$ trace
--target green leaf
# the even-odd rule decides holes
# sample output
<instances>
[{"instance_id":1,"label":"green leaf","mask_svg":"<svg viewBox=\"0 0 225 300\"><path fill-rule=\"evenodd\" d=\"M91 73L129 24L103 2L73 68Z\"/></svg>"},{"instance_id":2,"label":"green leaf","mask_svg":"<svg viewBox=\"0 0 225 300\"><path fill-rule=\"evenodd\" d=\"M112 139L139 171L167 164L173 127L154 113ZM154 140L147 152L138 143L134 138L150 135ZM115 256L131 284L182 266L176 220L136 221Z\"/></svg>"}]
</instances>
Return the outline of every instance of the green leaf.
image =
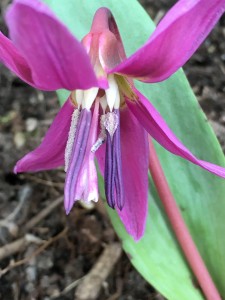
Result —
<instances>
[{"instance_id":1,"label":"green leaf","mask_svg":"<svg viewBox=\"0 0 225 300\"><path fill-rule=\"evenodd\" d=\"M167 152L158 145L156 145L157 150L172 191L182 212L184 218L204 260L222 296L225 297L225 241L224 237L225 203L225 181ZM149 213L145 235L140 242L135 243L125 231L116 213L107 208L113 224L122 241L124 249L129 255L133 264L144 277L148 281L167 298L173 300L197 300L204 299L201 293L194 283L193 274L189 269L177 243L164 212L154 187L150 178ZM146 84L136 83L137 87L148 97L166 120L169 125L186 146L196 155L200 158L221 165L225 165L224 156L213 132L200 108L182 71L179 71L167 81L159 84ZM76 36L79 40L89 31L93 15L97 8L101 6L106 6L111 9L117 22L128 55L132 53L145 42L154 29L154 25L142 7L134 0L130 1L124 0L117 1L113 0L45 0Z\"/></svg>"}]
</instances>

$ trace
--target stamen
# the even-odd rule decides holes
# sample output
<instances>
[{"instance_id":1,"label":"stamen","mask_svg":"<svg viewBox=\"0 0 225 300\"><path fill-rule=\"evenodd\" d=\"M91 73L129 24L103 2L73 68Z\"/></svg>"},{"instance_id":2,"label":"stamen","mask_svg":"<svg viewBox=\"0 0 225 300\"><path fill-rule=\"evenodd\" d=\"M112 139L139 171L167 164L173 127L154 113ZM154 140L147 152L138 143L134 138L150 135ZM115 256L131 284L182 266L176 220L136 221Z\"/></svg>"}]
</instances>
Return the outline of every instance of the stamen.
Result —
<instances>
[{"instance_id":1,"label":"stamen","mask_svg":"<svg viewBox=\"0 0 225 300\"><path fill-rule=\"evenodd\" d=\"M75 109L72 115L70 128L68 136L68 138L65 151L65 172L67 172L71 156L73 145L76 133L77 125L80 113L81 112L77 109Z\"/></svg>"},{"instance_id":2,"label":"stamen","mask_svg":"<svg viewBox=\"0 0 225 300\"><path fill-rule=\"evenodd\" d=\"M117 128L119 123L119 119L117 114L114 112L110 112L105 115L104 125L106 129L109 133L111 137L111 139L112 139L115 132Z\"/></svg>"},{"instance_id":3,"label":"stamen","mask_svg":"<svg viewBox=\"0 0 225 300\"><path fill-rule=\"evenodd\" d=\"M105 192L108 205L112 208L115 208L114 186L115 168L113 156L113 147L111 137L109 133L107 131L106 147L105 166L105 172L104 176L105 186Z\"/></svg>"},{"instance_id":4,"label":"stamen","mask_svg":"<svg viewBox=\"0 0 225 300\"><path fill-rule=\"evenodd\" d=\"M117 118L117 124L112 136L107 128L106 152L105 161L105 172L104 176L105 180L105 188L106 198L108 203L110 207L114 208L116 204L119 209L122 210L124 203L123 185L122 174L121 148L120 143L120 131L119 114L119 110L114 110L114 114Z\"/></svg>"},{"instance_id":5,"label":"stamen","mask_svg":"<svg viewBox=\"0 0 225 300\"><path fill-rule=\"evenodd\" d=\"M66 207L65 207L67 214L70 211L74 202L74 193L75 187L80 169L84 158L87 145L88 138L90 127L92 115L90 110L84 109L80 112L80 117L77 126L77 130L74 141L71 156L69 163L66 179L65 190L65 201Z\"/></svg>"},{"instance_id":6,"label":"stamen","mask_svg":"<svg viewBox=\"0 0 225 300\"><path fill-rule=\"evenodd\" d=\"M116 172L114 180L115 180L116 198L117 206L121 211L124 206L124 193L123 186L122 167L121 151L120 136L120 126L119 123L116 131L114 135L114 139L113 142L114 146L113 148L115 160L116 168ZM119 110L115 110L115 112L118 116L118 120L120 120L119 117Z\"/></svg>"}]
</instances>

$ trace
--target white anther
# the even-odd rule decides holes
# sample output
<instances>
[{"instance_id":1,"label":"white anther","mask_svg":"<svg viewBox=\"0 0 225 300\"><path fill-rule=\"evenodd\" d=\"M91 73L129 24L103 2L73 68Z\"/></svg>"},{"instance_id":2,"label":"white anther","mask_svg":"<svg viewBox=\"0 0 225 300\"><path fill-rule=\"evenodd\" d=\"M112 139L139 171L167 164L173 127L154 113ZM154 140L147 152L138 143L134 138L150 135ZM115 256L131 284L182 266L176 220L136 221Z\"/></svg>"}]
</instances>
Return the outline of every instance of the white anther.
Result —
<instances>
[{"instance_id":1,"label":"white anther","mask_svg":"<svg viewBox=\"0 0 225 300\"><path fill-rule=\"evenodd\" d=\"M107 100L105 94L104 96L100 98L100 104L102 108L103 112L104 115L107 107Z\"/></svg>"},{"instance_id":2,"label":"white anther","mask_svg":"<svg viewBox=\"0 0 225 300\"><path fill-rule=\"evenodd\" d=\"M117 84L114 78L114 75L110 74L108 77L108 80L109 88L105 90L107 102L110 110L112 112L113 109L116 101L118 101L119 93L119 89ZM118 107L118 104L117 105Z\"/></svg>"},{"instance_id":3,"label":"white anther","mask_svg":"<svg viewBox=\"0 0 225 300\"><path fill-rule=\"evenodd\" d=\"M113 136L118 126L119 122L118 116L117 114L113 112L110 112L105 115L106 116L104 121L104 125L106 129L109 133L111 137L112 139L113 137Z\"/></svg>"},{"instance_id":4,"label":"white anther","mask_svg":"<svg viewBox=\"0 0 225 300\"><path fill-rule=\"evenodd\" d=\"M87 90L84 90L84 103L81 104L83 104L83 108L85 108L89 110L91 107L94 101L95 100L98 93L99 88L93 87L95 88L91 88Z\"/></svg>"},{"instance_id":5,"label":"white anther","mask_svg":"<svg viewBox=\"0 0 225 300\"><path fill-rule=\"evenodd\" d=\"M72 115L70 128L68 136L68 138L65 151L65 169L64 167L65 172L67 172L69 165L71 157L73 146L74 141L76 132L77 125L80 113L81 112L77 109L75 109Z\"/></svg>"},{"instance_id":6,"label":"white anther","mask_svg":"<svg viewBox=\"0 0 225 300\"><path fill-rule=\"evenodd\" d=\"M83 101L84 95L84 91L79 89L78 88L75 92L75 98L77 99L75 99L78 105L78 107L79 109Z\"/></svg>"}]
</instances>

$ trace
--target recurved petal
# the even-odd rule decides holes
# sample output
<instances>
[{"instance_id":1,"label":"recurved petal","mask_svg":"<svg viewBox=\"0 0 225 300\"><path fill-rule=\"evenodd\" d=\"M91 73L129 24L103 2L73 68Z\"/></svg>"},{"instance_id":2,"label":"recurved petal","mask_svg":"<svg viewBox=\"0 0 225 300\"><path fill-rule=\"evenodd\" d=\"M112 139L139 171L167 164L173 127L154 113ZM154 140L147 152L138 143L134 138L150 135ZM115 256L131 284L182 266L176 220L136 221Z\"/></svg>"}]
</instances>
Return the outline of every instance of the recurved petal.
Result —
<instances>
[{"instance_id":1,"label":"recurved petal","mask_svg":"<svg viewBox=\"0 0 225 300\"><path fill-rule=\"evenodd\" d=\"M139 91L134 90L138 97L138 101L132 101L126 98L126 102L129 108L139 121L148 133L160 144L167 150L174 154L179 156L189 161L218 176L225 178L225 168L216 165L199 159L192 154L181 142L175 135L168 126L159 113L153 106Z\"/></svg>"},{"instance_id":2,"label":"recurved petal","mask_svg":"<svg viewBox=\"0 0 225 300\"><path fill-rule=\"evenodd\" d=\"M10 40L0 32L0 61L4 64L13 72L19 77L26 82L31 85L33 85L31 71L28 65L26 60L24 58L19 52Z\"/></svg>"},{"instance_id":3,"label":"recurved petal","mask_svg":"<svg viewBox=\"0 0 225 300\"><path fill-rule=\"evenodd\" d=\"M17 163L14 169L15 174L16 173L34 171L53 169L60 166L64 165L64 157L65 151L71 120L72 115L74 108L69 99L63 106L54 120L52 124L39 147L34 150L26 155L20 160Z\"/></svg>"},{"instance_id":4,"label":"recurved petal","mask_svg":"<svg viewBox=\"0 0 225 300\"><path fill-rule=\"evenodd\" d=\"M121 121L121 146L122 166L124 189L124 200L125 204L121 212L117 207L118 213L127 231L135 240L139 240L143 236L145 228L148 206L148 156L149 158L148 146L147 133L128 109L124 108L120 113ZM104 165L105 159L104 155L105 147L102 146L96 153L100 167L101 173L104 174Z\"/></svg>"},{"instance_id":5,"label":"recurved petal","mask_svg":"<svg viewBox=\"0 0 225 300\"><path fill-rule=\"evenodd\" d=\"M199 46L207 36L214 26L225 10L225 0L219 0L207 1L203 0L179 0L166 15L159 24L156 29L147 42L132 55L110 72L115 72L133 77L146 82L158 82L166 79L186 63Z\"/></svg>"},{"instance_id":6,"label":"recurved petal","mask_svg":"<svg viewBox=\"0 0 225 300\"><path fill-rule=\"evenodd\" d=\"M19 50L21 54L26 60L32 72L33 81L39 89L48 90L54 90L64 88L69 90L80 89L87 89L94 86L99 86L88 56L83 46L55 16L45 4L38 0L15 0L6 13L6 19L9 29L11 38L14 44ZM13 52L12 57L13 60Z\"/></svg>"}]
</instances>

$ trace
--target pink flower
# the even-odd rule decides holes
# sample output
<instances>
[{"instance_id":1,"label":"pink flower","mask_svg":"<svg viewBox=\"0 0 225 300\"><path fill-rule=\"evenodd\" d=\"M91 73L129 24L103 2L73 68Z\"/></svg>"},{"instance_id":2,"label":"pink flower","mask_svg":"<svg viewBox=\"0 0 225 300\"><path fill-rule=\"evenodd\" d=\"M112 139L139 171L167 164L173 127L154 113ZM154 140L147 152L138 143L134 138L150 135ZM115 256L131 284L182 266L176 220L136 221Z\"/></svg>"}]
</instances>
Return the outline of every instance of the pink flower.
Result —
<instances>
[{"instance_id":1,"label":"pink flower","mask_svg":"<svg viewBox=\"0 0 225 300\"><path fill-rule=\"evenodd\" d=\"M128 232L137 240L143 235L147 212L148 172L148 133L167 150L221 177L225 177L225 169L208 162L197 159L176 137L153 106L133 85L132 78L151 83L164 80L174 73L188 60L208 34L225 10L225 1L219 0L210 1L202 0L180 0L167 14L147 42L130 57L126 58L122 42L114 19L109 10L102 7L96 12L90 33L80 43L53 14L46 5L38 0L15 0L6 15L11 41L0 33L0 59L5 65L27 83L41 90L53 90L64 88L71 91L71 95L59 112L39 147L22 158L15 167L15 172L36 171L50 169L65 165L66 174L65 193L65 208L68 214L76 200L81 199L85 201L98 201L97 177L94 160L96 154L101 172L104 173L106 197L109 205L116 208Z\"/></svg>"}]
</instances>

